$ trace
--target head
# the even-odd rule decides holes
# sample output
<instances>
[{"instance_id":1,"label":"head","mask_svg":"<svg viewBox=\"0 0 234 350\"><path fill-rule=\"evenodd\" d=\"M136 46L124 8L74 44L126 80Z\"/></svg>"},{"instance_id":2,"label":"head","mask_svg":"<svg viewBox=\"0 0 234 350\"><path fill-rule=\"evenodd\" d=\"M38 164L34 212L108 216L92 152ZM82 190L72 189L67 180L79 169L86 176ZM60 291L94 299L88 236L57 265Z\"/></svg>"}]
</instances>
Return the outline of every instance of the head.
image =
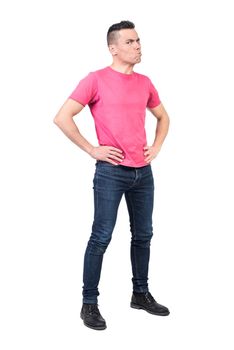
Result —
<instances>
[{"instance_id":1,"label":"head","mask_svg":"<svg viewBox=\"0 0 234 350\"><path fill-rule=\"evenodd\" d=\"M132 22L128 21L122 21L119 23L113 24L109 29L107 35L107 43L110 51L113 57L113 60L120 63L133 65L141 61L141 49L140 40L136 31L135 30L135 26Z\"/></svg>"}]
</instances>

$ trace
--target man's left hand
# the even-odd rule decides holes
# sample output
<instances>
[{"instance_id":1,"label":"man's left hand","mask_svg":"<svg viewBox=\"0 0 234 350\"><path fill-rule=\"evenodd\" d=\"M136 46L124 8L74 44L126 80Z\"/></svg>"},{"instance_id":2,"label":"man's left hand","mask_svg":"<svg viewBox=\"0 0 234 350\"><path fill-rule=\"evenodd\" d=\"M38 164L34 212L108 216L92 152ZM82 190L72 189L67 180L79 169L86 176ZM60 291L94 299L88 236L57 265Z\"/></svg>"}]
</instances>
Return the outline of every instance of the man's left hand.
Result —
<instances>
[{"instance_id":1,"label":"man's left hand","mask_svg":"<svg viewBox=\"0 0 234 350\"><path fill-rule=\"evenodd\" d=\"M160 150L160 149L154 146L145 146L144 148L144 152L145 160L148 164L149 163L154 159L155 159L158 154Z\"/></svg>"}]
</instances>

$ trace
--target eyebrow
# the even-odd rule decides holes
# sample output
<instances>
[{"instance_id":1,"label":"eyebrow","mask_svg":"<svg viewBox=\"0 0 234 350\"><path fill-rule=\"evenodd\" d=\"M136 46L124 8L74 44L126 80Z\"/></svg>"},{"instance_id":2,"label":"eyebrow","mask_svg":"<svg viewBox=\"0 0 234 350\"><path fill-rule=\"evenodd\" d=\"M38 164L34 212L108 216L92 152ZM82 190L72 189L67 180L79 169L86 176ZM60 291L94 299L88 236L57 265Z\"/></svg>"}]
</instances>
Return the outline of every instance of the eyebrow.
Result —
<instances>
[{"instance_id":1,"label":"eyebrow","mask_svg":"<svg viewBox=\"0 0 234 350\"><path fill-rule=\"evenodd\" d=\"M140 38L135 39L137 40L131 39L126 39L126 41L129 41L131 42L138 41L136 42L140 41Z\"/></svg>"}]
</instances>

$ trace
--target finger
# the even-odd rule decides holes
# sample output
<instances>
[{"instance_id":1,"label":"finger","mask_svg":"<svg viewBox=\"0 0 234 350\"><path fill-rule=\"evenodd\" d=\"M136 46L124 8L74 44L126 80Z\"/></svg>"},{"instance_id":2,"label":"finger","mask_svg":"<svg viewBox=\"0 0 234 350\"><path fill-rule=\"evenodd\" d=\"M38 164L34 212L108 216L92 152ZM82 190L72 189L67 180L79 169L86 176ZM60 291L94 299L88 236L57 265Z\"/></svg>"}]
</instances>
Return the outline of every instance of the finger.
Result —
<instances>
[{"instance_id":1,"label":"finger","mask_svg":"<svg viewBox=\"0 0 234 350\"><path fill-rule=\"evenodd\" d=\"M111 151L115 151L119 153L120 153L124 152L120 149L113 147L109 147L110 152Z\"/></svg>"},{"instance_id":2,"label":"finger","mask_svg":"<svg viewBox=\"0 0 234 350\"><path fill-rule=\"evenodd\" d=\"M150 154L150 152L148 151L146 152L144 152L144 156L146 156Z\"/></svg>"},{"instance_id":3,"label":"finger","mask_svg":"<svg viewBox=\"0 0 234 350\"><path fill-rule=\"evenodd\" d=\"M114 151L111 151L107 154L109 155L113 156L111 155L118 157L119 159L123 159L125 157L123 155Z\"/></svg>"},{"instance_id":4,"label":"finger","mask_svg":"<svg viewBox=\"0 0 234 350\"><path fill-rule=\"evenodd\" d=\"M122 160L124 157L123 158L122 154L115 152L109 152L105 155L108 157L113 158L118 160Z\"/></svg>"},{"instance_id":5,"label":"finger","mask_svg":"<svg viewBox=\"0 0 234 350\"><path fill-rule=\"evenodd\" d=\"M122 157L113 155L114 154L111 154L107 155L107 158L119 161L120 162L121 162L123 161Z\"/></svg>"},{"instance_id":6,"label":"finger","mask_svg":"<svg viewBox=\"0 0 234 350\"><path fill-rule=\"evenodd\" d=\"M119 164L115 162L110 159L107 158L106 161L111 164L113 165L117 165Z\"/></svg>"},{"instance_id":7,"label":"finger","mask_svg":"<svg viewBox=\"0 0 234 350\"><path fill-rule=\"evenodd\" d=\"M149 146L144 146L143 148L144 150L149 149Z\"/></svg>"},{"instance_id":8,"label":"finger","mask_svg":"<svg viewBox=\"0 0 234 350\"><path fill-rule=\"evenodd\" d=\"M145 158L146 163L147 162L151 161L151 157L149 156Z\"/></svg>"}]
</instances>

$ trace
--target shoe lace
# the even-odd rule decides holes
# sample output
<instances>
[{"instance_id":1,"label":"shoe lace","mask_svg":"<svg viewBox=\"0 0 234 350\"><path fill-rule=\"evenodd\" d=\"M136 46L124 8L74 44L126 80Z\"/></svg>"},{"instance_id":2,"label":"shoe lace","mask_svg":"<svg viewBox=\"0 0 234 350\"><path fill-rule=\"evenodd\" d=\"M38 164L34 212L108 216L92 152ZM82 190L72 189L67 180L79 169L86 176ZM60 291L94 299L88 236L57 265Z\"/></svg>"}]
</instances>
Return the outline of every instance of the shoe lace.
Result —
<instances>
[{"instance_id":1,"label":"shoe lace","mask_svg":"<svg viewBox=\"0 0 234 350\"><path fill-rule=\"evenodd\" d=\"M150 292L146 292L148 293L145 293L144 297L146 302L151 303L155 303L155 299L153 297Z\"/></svg>"},{"instance_id":2,"label":"shoe lace","mask_svg":"<svg viewBox=\"0 0 234 350\"><path fill-rule=\"evenodd\" d=\"M95 314L98 315L100 314L98 307L98 305L94 304L92 305L91 303L88 307L88 313L91 315Z\"/></svg>"}]
</instances>

